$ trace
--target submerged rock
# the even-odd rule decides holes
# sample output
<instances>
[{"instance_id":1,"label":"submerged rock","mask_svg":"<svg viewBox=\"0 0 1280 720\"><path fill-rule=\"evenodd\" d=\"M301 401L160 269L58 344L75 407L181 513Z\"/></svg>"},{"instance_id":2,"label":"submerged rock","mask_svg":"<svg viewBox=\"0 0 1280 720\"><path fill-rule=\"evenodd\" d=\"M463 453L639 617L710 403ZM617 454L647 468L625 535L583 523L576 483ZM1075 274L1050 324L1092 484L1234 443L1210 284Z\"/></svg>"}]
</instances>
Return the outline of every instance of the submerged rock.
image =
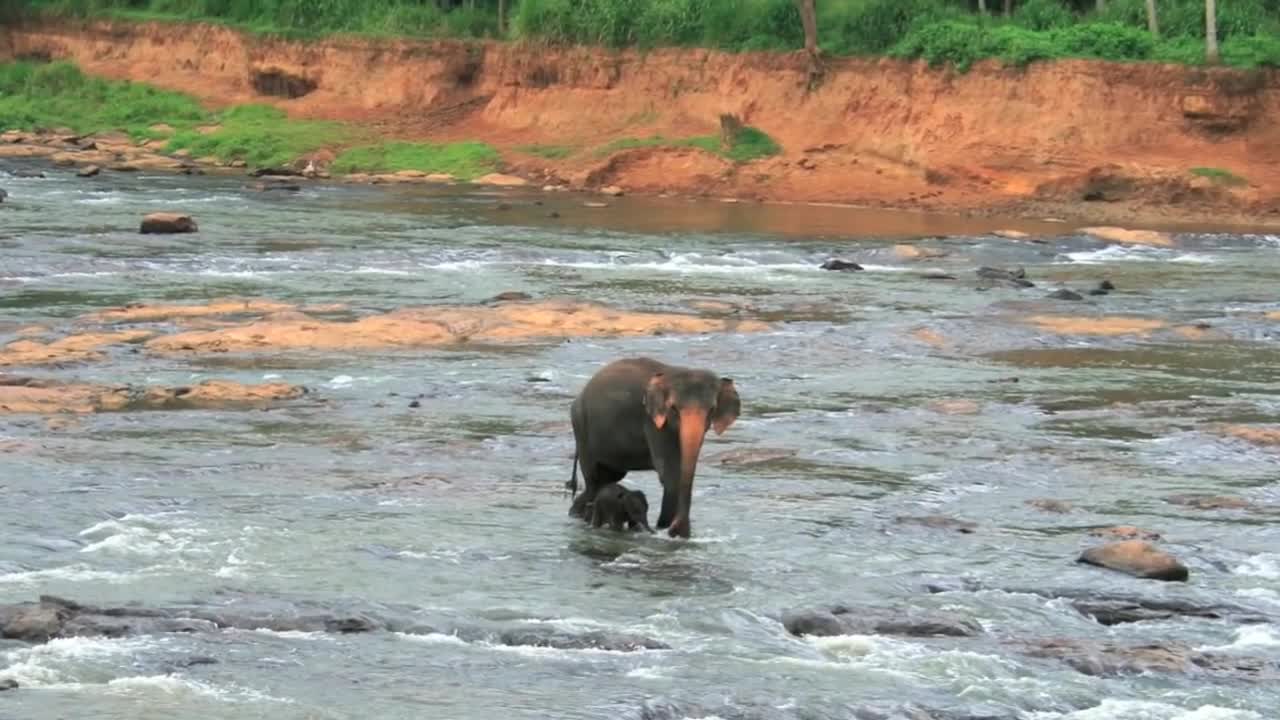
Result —
<instances>
[{"instance_id":1,"label":"submerged rock","mask_svg":"<svg viewBox=\"0 0 1280 720\"><path fill-rule=\"evenodd\" d=\"M1213 510L1226 509L1237 510L1250 508L1252 504L1243 498L1232 496L1223 496L1204 494L1181 494L1165 497L1166 501L1173 504L1181 505L1201 510Z\"/></svg>"},{"instance_id":2,"label":"submerged rock","mask_svg":"<svg viewBox=\"0 0 1280 720\"><path fill-rule=\"evenodd\" d=\"M1027 279L1025 269L1021 268L1010 270L982 266L975 271L977 276L983 281L985 286L1000 284L1011 287L1034 287L1034 283Z\"/></svg>"},{"instance_id":3,"label":"submerged rock","mask_svg":"<svg viewBox=\"0 0 1280 720\"><path fill-rule=\"evenodd\" d=\"M101 170L99 166L90 164L82 168L76 172L78 177L87 178L94 177L100 174Z\"/></svg>"},{"instance_id":4,"label":"submerged rock","mask_svg":"<svg viewBox=\"0 0 1280 720\"><path fill-rule=\"evenodd\" d=\"M1114 285L1111 281L1103 279L1095 288L1089 290L1087 294L1096 296L1107 295L1110 291L1115 289Z\"/></svg>"},{"instance_id":5,"label":"submerged rock","mask_svg":"<svg viewBox=\"0 0 1280 720\"><path fill-rule=\"evenodd\" d=\"M1186 645L1178 643L1127 645L1060 638L1038 641L1024 650L1030 657L1059 659L1082 674L1100 677L1111 677L1149 673L1194 675L1205 674L1223 674L1238 677L1273 680L1280 677L1280 667L1275 662L1257 658L1235 656L1195 650Z\"/></svg>"},{"instance_id":6,"label":"submerged rock","mask_svg":"<svg viewBox=\"0 0 1280 720\"><path fill-rule=\"evenodd\" d=\"M1081 228L1082 232L1102 241L1124 244L1144 245L1165 247L1173 245L1172 236L1164 232L1140 230L1130 230L1117 227L1102 226Z\"/></svg>"},{"instance_id":7,"label":"submerged rock","mask_svg":"<svg viewBox=\"0 0 1280 720\"><path fill-rule=\"evenodd\" d=\"M1181 618L1223 619L1230 615L1230 608L1216 605L1200 605L1190 601L1153 599L1133 599L1129 600L1107 599L1083 599L1072 602L1073 609L1103 625L1108 626L1147 621ZM1245 619L1256 622L1265 622L1265 618L1250 613Z\"/></svg>"},{"instance_id":8,"label":"submerged rock","mask_svg":"<svg viewBox=\"0 0 1280 720\"><path fill-rule=\"evenodd\" d=\"M160 212L146 215L143 219L140 226L140 234L154 234L192 233L198 230L197 224L191 216L185 214Z\"/></svg>"},{"instance_id":9,"label":"submerged rock","mask_svg":"<svg viewBox=\"0 0 1280 720\"><path fill-rule=\"evenodd\" d=\"M978 527L977 523L948 517L940 515L931 515L927 516L897 516L894 521L900 524L913 524L938 529L952 530L959 533L968 534L973 533Z\"/></svg>"},{"instance_id":10,"label":"submerged rock","mask_svg":"<svg viewBox=\"0 0 1280 720\"><path fill-rule=\"evenodd\" d=\"M0 680L0 691L14 690L20 687L19 683L11 678Z\"/></svg>"},{"instance_id":11,"label":"submerged rock","mask_svg":"<svg viewBox=\"0 0 1280 720\"><path fill-rule=\"evenodd\" d=\"M1074 509L1072 504L1066 501L1046 498L1027 500L1026 504L1044 512L1063 514L1069 513Z\"/></svg>"},{"instance_id":12,"label":"submerged rock","mask_svg":"<svg viewBox=\"0 0 1280 720\"><path fill-rule=\"evenodd\" d=\"M125 385L114 386L66 382L20 377L0 377L0 414L92 413L131 410L163 410L209 408L261 408L272 402L296 399L306 394L307 388L283 383L248 385L222 380L207 380L195 385L174 387L162 386L141 387Z\"/></svg>"},{"instance_id":13,"label":"submerged rock","mask_svg":"<svg viewBox=\"0 0 1280 720\"><path fill-rule=\"evenodd\" d=\"M1061 288L1049 294L1047 298L1052 299L1074 301L1080 301L1084 299L1083 296L1076 292L1065 288Z\"/></svg>"},{"instance_id":14,"label":"submerged rock","mask_svg":"<svg viewBox=\"0 0 1280 720\"><path fill-rule=\"evenodd\" d=\"M1186 581L1189 576L1188 568L1172 556L1160 550L1150 543L1142 540L1125 540L1089 548L1078 558L1078 562L1102 567L1126 573L1140 578L1167 581Z\"/></svg>"},{"instance_id":15,"label":"submerged rock","mask_svg":"<svg viewBox=\"0 0 1280 720\"><path fill-rule=\"evenodd\" d=\"M820 269L831 271L840 271L844 272L851 271L860 271L864 268L857 263L836 258L832 258L825 261L820 265Z\"/></svg>"},{"instance_id":16,"label":"submerged rock","mask_svg":"<svg viewBox=\"0 0 1280 720\"><path fill-rule=\"evenodd\" d=\"M824 608L793 610L783 614L782 623L789 633L798 636L824 636L876 634L915 637L947 636L954 637L976 636L982 632L981 626L971 620L944 613L923 613L910 609L888 609L836 605Z\"/></svg>"},{"instance_id":17,"label":"submerged rock","mask_svg":"<svg viewBox=\"0 0 1280 720\"><path fill-rule=\"evenodd\" d=\"M632 652L644 650L661 650L672 649L666 643L642 636L602 631L592 631L580 634L574 634L550 628L537 627L514 629L500 632L495 639L500 643L509 646L520 646L543 647L565 650L595 649L622 652Z\"/></svg>"},{"instance_id":18,"label":"submerged rock","mask_svg":"<svg viewBox=\"0 0 1280 720\"><path fill-rule=\"evenodd\" d=\"M1123 525L1101 528L1095 528L1089 531L1088 536L1105 538L1113 540L1139 540L1156 541L1162 538L1160 533L1132 526Z\"/></svg>"}]
</instances>

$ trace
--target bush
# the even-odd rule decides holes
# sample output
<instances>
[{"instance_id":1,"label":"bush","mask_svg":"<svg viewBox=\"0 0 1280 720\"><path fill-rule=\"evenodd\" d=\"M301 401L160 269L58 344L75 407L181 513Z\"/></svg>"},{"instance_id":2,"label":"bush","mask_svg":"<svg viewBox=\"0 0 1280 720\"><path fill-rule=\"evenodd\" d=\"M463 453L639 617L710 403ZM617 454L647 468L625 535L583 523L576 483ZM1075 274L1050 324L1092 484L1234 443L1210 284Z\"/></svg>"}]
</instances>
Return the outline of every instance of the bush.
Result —
<instances>
[{"instance_id":1,"label":"bush","mask_svg":"<svg viewBox=\"0 0 1280 720\"><path fill-rule=\"evenodd\" d=\"M1044 31L1067 27L1077 22L1075 15L1059 0L1026 0L1018 5L1014 13L1014 20L1018 25L1033 30Z\"/></svg>"},{"instance_id":2,"label":"bush","mask_svg":"<svg viewBox=\"0 0 1280 720\"><path fill-rule=\"evenodd\" d=\"M1059 56L1091 57L1117 61L1149 59L1152 55L1156 44L1155 39L1148 31L1113 23L1091 23L1062 28L1052 32L1052 42Z\"/></svg>"},{"instance_id":3,"label":"bush","mask_svg":"<svg viewBox=\"0 0 1280 720\"><path fill-rule=\"evenodd\" d=\"M988 54L987 37L983 29L975 23L967 21L945 21L921 27L912 31L892 49L891 54L897 57L925 59L930 65L952 64L961 71L967 70L974 61Z\"/></svg>"}]
</instances>

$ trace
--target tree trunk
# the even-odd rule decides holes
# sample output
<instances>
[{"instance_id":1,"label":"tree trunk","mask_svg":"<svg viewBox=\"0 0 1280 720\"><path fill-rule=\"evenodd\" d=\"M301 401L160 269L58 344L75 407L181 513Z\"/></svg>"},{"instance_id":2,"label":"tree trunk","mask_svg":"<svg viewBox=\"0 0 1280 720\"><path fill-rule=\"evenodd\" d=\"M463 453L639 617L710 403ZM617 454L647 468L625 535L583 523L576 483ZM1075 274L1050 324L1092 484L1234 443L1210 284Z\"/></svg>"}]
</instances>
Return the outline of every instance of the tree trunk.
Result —
<instances>
[{"instance_id":1,"label":"tree trunk","mask_svg":"<svg viewBox=\"0 0 1280 720\"><path fill-rule=\"evenodd\" d=\"M1102 12L1105 8L1105 0L1097 0L1096 6L1097 12Z\"/></svg>"},{"instance_id":2,"label":"tree trunk","mask_svg":"<svg viewBox=\"0 0 1280 720\"><path fill-rule=\"evenodd\" d=\"M506 0L498 0L498 33L499 37L505 36L506 26Z\"/></svg>"},{"instance_id":3,"label":"tree trunk","mask_svg":"<svg viewBox=\"0 0 1280 720\"><path fill-rule=\"evenodd\" d=\"M1210 64L1218 64L1220 60L1216 20L1216 0L1206 0L1206 61Z\"/></svg>"},{"instance_id":4,"label":"tree trunk","mask_svg":"<svg viewBox=\"0 0 1280 720\"><path fill-rule=\"evenodd\" d=\"M1003 11L1004 16L1007 17L1011 16L1012 10L1013 0L1004 0Z\"/></svg>"},{"instance_id":5,"label":"tree trunk","mask_svg":"<svg viewBox=\"0 0 1280 720\"><path fill-rule=\"evenodd\" d=\"M979 12L984 15L987 14L986 0L978 0L978 4Z\"/></svg>"},{"instance_id":6,"label":"tree trunk","mask_svg":"<svg viewBox=\"0 0 1280 720\"><path fill-rule=\"evenodd\" d=\"M1146 4L1148 19L1148 26L1151 33L1157 37L1159 34L1159 29L1155 3L1155 0L1146 0Z\"/></svg>"},{"instance_id":7,"label":"tree trunk","mask_svg":"<svg viewBox=\"0 0 1280 720\"><path fill-rule=\"evenodd\" d=\"M795 0L800 13L805 37L805 50L811 57L816 56L818 44L816 18L816 0Z\"/></svg>"}]
</instances>

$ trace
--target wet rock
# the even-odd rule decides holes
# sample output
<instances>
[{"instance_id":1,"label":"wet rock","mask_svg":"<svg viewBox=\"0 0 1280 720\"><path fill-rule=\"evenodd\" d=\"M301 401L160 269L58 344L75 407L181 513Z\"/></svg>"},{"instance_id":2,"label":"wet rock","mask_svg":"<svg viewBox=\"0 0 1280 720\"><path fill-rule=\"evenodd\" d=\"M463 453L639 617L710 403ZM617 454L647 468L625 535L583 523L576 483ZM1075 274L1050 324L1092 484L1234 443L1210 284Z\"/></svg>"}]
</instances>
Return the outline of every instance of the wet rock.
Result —
<instances>
[{"instance_id":1,"label":"wet rock","mask_svg":"<svg viewBox=\"0 0 1280 720\"><path fill-rule=\"evenodd\" d=\"M1166 323L1160 320L1131 317L1091 317L1039 315L1026 318L1028 322L1037 325L1040 329L1066 335L1085 335L1108 336L1132 335L1147 336L1153 331L1166 327Z\"/></svg>"},{"instance_id":2,"label":"wet rock","mask_svg":"<svg viewBox=\"0 0 1280 720\"><path fill-rule=\"evenodd\" d=\"M1243 440L1258 446L1280 446L1280 426L1223 425L1217 428L1220 433Z\"/></svg>"},{"instance_id":3,"label":"wet rock","mask_svg":"<svg viewBox=\"0 0 1280 720\"><path fill-rule=\"evenodd\" d=\"M1114 540L1138 540L1157 541L1161 539L1160 533L1132 526L1125 525L1091 529L1087 535Z\"/></svg>"},{"instance_id":4,"label":"wet rock","mask_svg":"<svg viewBox=\"0 0 1280 720\"><path fill-rule=\"evenodd\" d=\"M546 213L546 217L552 219L556 219L561 217L561 214L557 211L553 210Z\"/></svg>"},{"instance_id":5,"label":"wet rock","mask_svg":"<svg viewBox=\"0 0 1280 720\"><path fill-rule=\"evenodd\" d=\"M1070 502L1054 499L1040 498L1026 501L1026 504L1044 512L1063 514L1069 513L1073 510L1073 506Z\"/></svg>"},{"instance_id":6,"label":"wet rock","mask_svg":"<svg viewBox=\"0 0 1280 720\"><path fill-rule=\"evenodd\" d=\"M0 606L0 637L31 643L42 643L61 636L64 624L74 614L75 610L55 601L46 601L42 598L38 603L19 603L14 605Z\"/></svg>"},{"instance_id":7,"label":"wet rock","mask_svg":"<svg viewBox=\"0 0 1280 720\"><path fill-rule=\"evenodd\" d=\"M1222 619L1225 615L1215 606L1203 606L1181 601L1107 600L1078 600L1071 603L1074 609L1101 624L1107 626L1154 620L1165 620L1190 617L1210 619Z\"/></svg>"},{"instance_id":8,"label":"wet rock","mask_svg":"<svg viewBox=\"0 0 1280 720\"><path fill-rule=\"evenodd\" d=\"M1125 645L1104 642L1100 643L1062 638L1038 641L1024 650L1031 657L1060 660L1082 674L1099 677L1114 677L1137 674L1152 673L1189 675L1220 674L1253 679L1274 679L1280 676L1280 668L1273 662L1256 658L1233 656L1209 652L1197 651L1182 643Z\"/></svg>"},{"instance_id":9,"label":"wet rock","mask_svg":"<svg viewBox=\"0 0 1280 720\"><path fill-rule=\"evenodd\" d=\"M17 681L10 678L0 680L0 692L17 689L21 686Z\"/></svg>"},{"instance_id":10,"label":"wet rock","mask_svg":"<svg viewBox=\"0 0 1280 720\"><path fill-rule=\"evenodd\" d=\"M912 524L937 529L950 530L964 534L972 534L979 526L975 523L940 515L931 515L927 516L897 516L894 521L900 524Z\"/></svg>"},{"instance_id":11,"label":"wet rock","mask_svg":"<svg viewBox=\"0 0 1280 720\"><path fill-rule=\"evenodd\" d=\"M520 187L528 185L528 181L523 178L513 175L498 173L490 173L475 179L473 182L480 185L485 185L505 187Z\"/></svg>"},{"instance_id":12,"label":"wet rock","mask_svg":"<svg viewBox=\"0 0 1280 720\"><path fill-rule=\"evenodd\" d=\"M1166 501L1173 504L1181 505L1201 510L1211 510L1228 509L1235 510L1251 508L1251 503L1243 498L1232 496L1223 496L1204 494L1181 494L1165 497Z\"/></svg>"},{"instance_id":13,"label":"wet rock","mask_svg":"<svg viewBox=\"0 0 1280 720\"><path fill-rule=\"evenodd\" d=\"M303 175L302 171L291 167L284 166L280 167L263 167L254 169L248 172L248 176L255 177L275 176L278 177L298 177ZM234 161L231 166L236 167Z\"/></svg>"},{"instance_id":14,"label":"wet rock","mask_svg":"<svg viewBox=\"0 0 1280 720\"><path fill-rule=\"evenodd\" d=\"M948 399L930 402L928 408L933 411L941 414L950 415L974 415L980 413L981 407L978 402L972 400L962 399Z\"/></svg>"},{"instance_id":15,"label":"wet rock","mask_svg":"<svg viewBox=\"0 0 1280 720\"><path fill-rule=\"evenodd\" d=\"M743 448L723 452L707 458L708 462L715 462L722 465L735 466L740 467L777 461L792 458L798 453L794 450L784 449L754 448Z\"/></svg>"},{"instance_id":16,"label":"wet rock","mask_svg":"<svg viewBox=\"0 0 1280 720\"><path fill-rule=\"evenodd\" d=\"M922 279L927 280L956 280L957 276L938 270L923 272L918 276Z\"/></svg>"},{"instance_id":17,"label":"wet rock","mask_svg":"<svg viewBox=\"0 0 1280 720\"><path fill-rule=\"evenodd\" d=\"M630 634L595 631L579 634L572 634L549 628L523 628L502 631L497 636L497 641L503 645L518 646L543 647L566 650L596 649L623 652L632 652L646 650L661 650L672 649L665 643L649 638Z\"/></svg>"},{"instance_id":18,"label":"wet rock","mask_svg":"<svg viewBox=\"0 0 1280 720\"><path fill-rule=\"evenodd\" d=\"M416 409L421 407L421 402L415 399L409 402L408 407L411 408Z\"/></svg>"},{"instance_id":19,"label":"wet rock","mask_svg":"<svg viewBox=\"0 0 1280 720\"><path fill-rule=\"evenodd\" d=\"M353 321L331 321L316 319L273 320L266 318L243 325L156 337L146 345L148 350L163 352L203 352L278 351L282 349L340 350L419 347L477 342L506 343L552 338L649 336L656 333L753 332L769 329L769 324L753 320L715 319L671 313L632 312L574 300L545 300L536 302L486 304L475 306L436 306L402 309L379 315L367 315Z\"/></svg>"},{"instance_id":20,"label":"wet rock","mask_svg":"<svg viewBox=\"0 0 1280 720\"><path fill-rule=\"evenodd\" d=\"M860 271L864 268L857 263L836 258L832 258L823 262L820 266L821 269L831 271Z\"/></svg>"},{"instance_id":21,"label":"wet rock","mask_svg":"<svg viewBox=\"0 0 1280 720\"><path fill-rule=\"evenodd\" d=\"M1140 578L1167 581L1187 581L1189 574L1188 569L1173 556L1160 550L1150 543L1142 540L1124 540L1086 549L1077 560L1081 563L1102 567L1126 573Z\"/></svg>"},{"instance_id":22,"label":"wet rock","mask_svg":"<svg viewBox=\"0 0 1280 720\"><path fill-rule=\"evenodd\" d=\"M1167 233L1141 230L1131 230L1115 227L1085 227L1080 231L1100 240L1114 243L1156 246L1164 247L1173 245L1172 236Z\"/></svg>"},{"instance_id":23,"label":"wet rock","mask_svg":"<svg viewBox=\"0 0 1280 720\"><path fill-rule=\"evenodd\" d=\"M300 184L278 179L272 179L267 181L255 183L252 187L259 192L299 192L302 188Z\"/></svg>"},{"instance_id":24,"label":"wet rock","mask_svg":"<svg viewBox=\"0 0 1280 720\"><path fill-rule=\"evenodd\" d=\"M911 609L888 609L837 605L826 608L792 610L783 614L782 623L789 633L796 636L824 636L876 634L915 637L949 636L954 637L971 637L981 633L981 626L971 620L944 613L924 613Z\"/></svg>"},{"instance_id":25,"label":"wet rock","mask_svg":"<svg viewBox=\"0 0 1280 720\"><path fill-rule=\"evenodd\" d=\"M1089 290L1087 294L1094 296L1101 296L1106 295L1115 288L1114 284L1108 280L1102 280L1096 287Z\"/></svg>"},{"instance_id":26,"label":"wet rock","mask_svg":"<svg viewBox=\"0 0 1280 720\"><path fill-rule=\"evenodd\" d=\"M96 176L100 174L101 168L96 165L87 165L76 172L78 177L87 178Z\"/></svg>"},{"instance_id":27,"label":"wet rock","mask_svg":"<svg viewBox=\"0 0 1280 720\"><path fill-rule=\"evenodd\" d=\"M8 197L8 193L4 189L0 188L0 203L3 203Z\"/></svg>"},{"instance_id":28,"label":"wet rock","mask_svg":"<svg viewBox=\"0 0 1280 720\"><path fill-rule=\"evenodd\" d=\"M1067 288L1063 288L1053 292L1048 295L1049 299L1065 300L1072 301L1079 301L1085 299L1078 293Z\"/></svg>"},{"instance_id":29,"label":"wet rock","mask_svg":"<svg viewBox=\"0 0 1280 720\"><path fill-rule=\"evenodd\" d=\"M1035 287L1034 283L1026 278L1025 269L1021 268L1010 270L981 266L975 272L985 286L996 285L1001 285L1020 288L1025 287Z\"/></svg>"},{"instance_id":30,"label":"wet rock","mask_svg":"<svg viewBox=\"0 0 1280 720\"><path fill-rule=\"evenodd\" d=\"M945 257L949 254L943 250L912 245L899 244L892 247L893 252L899 259L906 260L911 260L934 259Z\"/></svg>"},{"instance_id":31,"label":"wet rock","mask_svg":"<svg viewBox=\"0 0 1280 720\"><path fill-rule=\"evenodd\" d=\"M154 333L142 330L127 330L129 331L87 333L71 335L53 341L43 342L31 339L16 340L0 348L0 366L46 365L92 361L103 358L101 349L111 345L134 343L150 338Z\"/></svg>"},{"instance_id":32,"label":"wet rock","mask_svg":"<svg viewBox=\"0 0 1280 720\"><path fill-rule=\"evenodd\" d=\"M505 291L490 298L489 302L507 302L533 300L532 295L524 292L516 291Z\"/></svg>"},{"instance_id":33,"label":"wet rock","mask_svg":"<svg viewBox=\"0 0 1280 720\"><path fill-rule=\"evenodd\" d=\"M609 185L601 188L600 192L605 195L617 197L623 195L624 191L621 187L614 185Z\"/></svg>"},{"instance_id":34,"label":"wet rock","mask_svg":"<svg viewBox=\"0 0 1280 720\"><path fill-rule=\"evenodd\" d=\"M1007 239L1027 239L1031 237L1030 234L1022 231L1012 230L1004 229L1006 230L997 230L992 232L992 235Z\"/></svg>"},{"instance_id":35,"label":"wet rock","mask_svg":"<svg viewBox=\"0 0 1280 720\"><path fill-rule=\"evenodd\" d=\"M175 213L166 213L162 212L148 214L143 219L140 226L140 234L156 234L189 233L196 232L198 228L194 220L190 215Z\"/></svg>"},{"instance_id":36,"label":"wet rock","mask_svg":"<svg viewBox=\"0 0 1280 720\"><path fill-rule=\"evenodd\" d=\"M273 402L299 398L307 392L306 388L282 383L247 385L219 380L206 380L196 385L175 387L159 386L142 387L125 385L112 386L17 377L0 377L0 414L38 414L71 413L81 414L129 410L165 410L207 408L247 408L264 407Z\"/></svg>"}]
</instances>

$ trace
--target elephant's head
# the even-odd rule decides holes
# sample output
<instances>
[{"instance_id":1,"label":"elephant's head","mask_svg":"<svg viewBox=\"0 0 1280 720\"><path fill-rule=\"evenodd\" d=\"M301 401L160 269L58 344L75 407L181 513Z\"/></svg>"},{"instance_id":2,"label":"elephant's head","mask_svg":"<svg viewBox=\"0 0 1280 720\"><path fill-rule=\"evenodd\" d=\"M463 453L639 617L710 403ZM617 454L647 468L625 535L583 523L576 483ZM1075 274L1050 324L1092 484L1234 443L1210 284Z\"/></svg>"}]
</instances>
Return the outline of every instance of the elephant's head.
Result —
<instances>
[{"instance_id":1,"label":"elephant's head","mask_svg":"<svg viewBox=\"0 0 1280 720\"><path fill-rule=\"evenodd\" d=\"M626 495L623 505L632 528L641 527L650 533L654 532L648 522L649 504L643 491L637 490L631 490Z\"/></svg>"},{"instance_id":2,"label":"elephant's head","mask_svg":"<svg viewBox=\"0 0 1280 720\"><path fill-rule=\"evenodd\" d=\"M649 380L645 399L645 407L656 428L660 430L671 428L678 434L681 458L681 470L677 509L669 531L670 536L688 537L690 532L689 519L694 474L701 447L707 430L713 427L717 435L721 434L734 423L740 413L740 401L732 379L718 377L713 373L703 370L675 369L668 372L655 373Z\"/></svg>"}]
</instances>

